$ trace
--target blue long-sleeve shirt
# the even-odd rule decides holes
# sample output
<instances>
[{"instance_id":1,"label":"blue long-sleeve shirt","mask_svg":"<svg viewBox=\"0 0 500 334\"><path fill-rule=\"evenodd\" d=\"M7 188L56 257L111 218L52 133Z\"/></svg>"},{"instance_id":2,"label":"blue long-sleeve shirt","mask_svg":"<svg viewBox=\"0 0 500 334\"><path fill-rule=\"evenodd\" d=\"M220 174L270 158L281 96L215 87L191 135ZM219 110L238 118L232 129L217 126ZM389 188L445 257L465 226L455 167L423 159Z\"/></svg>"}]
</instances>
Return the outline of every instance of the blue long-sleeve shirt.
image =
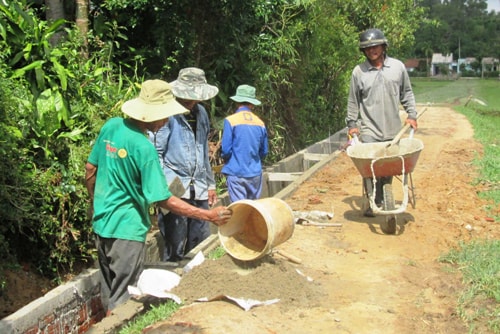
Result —
<instances>
[{"instance_id":1,"label":"blue long-sleeve shirt","mask_svg":"<svg viewBox=\"0 0 500 334\"><path fill-rule=\"evenodd\" d=\"M235 113L225 118L221 147L221 157L224 159L225 163L222 169L223 174L241 177L254 177L262 174L262 161L268 153L268 140L267 131L264 122L257 116L246 106L240 106Z\"/></svg>"}]
</instances>

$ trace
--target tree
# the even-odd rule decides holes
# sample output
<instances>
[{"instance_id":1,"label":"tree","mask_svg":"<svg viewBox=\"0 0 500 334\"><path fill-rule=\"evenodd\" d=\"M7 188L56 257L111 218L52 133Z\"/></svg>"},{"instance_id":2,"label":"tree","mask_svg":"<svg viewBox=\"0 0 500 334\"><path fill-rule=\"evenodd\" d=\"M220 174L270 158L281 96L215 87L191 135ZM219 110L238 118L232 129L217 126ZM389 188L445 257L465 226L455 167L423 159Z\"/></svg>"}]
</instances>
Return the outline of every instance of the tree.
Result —
<instances>
[{"instance_id":1,"label":"tree","mask_svg":"<svg viewBox=\"0 0 500 334\"><path fill-rule=\"evenodd\" d=\"M89 16L88 0L76 0L76 26L80 33L83 41L83 48L82 52L84 57L88 58L89 54L88 53L88 40L87 35L89 31L89 19L88 14Z\"/></svg>"},{"instance_id":2,"label":"tree","mask_svg":"<svg viewBox=\"0 0 500 334\"><path fill-rule=\"evenodd\" d=\"M434 53L437 52L445 54L453 53L457 57L473 57L480 58L486 56L491 56L498 57L500 53L498 46L500 42L500 13L487 12L487 2L484 0L462 0L446 1L442 2L434 0L421 1L421 6L426 9L429 14L430 20L423 21L416 33L416 51L417 57L423 57L430 46Z\"/></svg>"}]
</instances>

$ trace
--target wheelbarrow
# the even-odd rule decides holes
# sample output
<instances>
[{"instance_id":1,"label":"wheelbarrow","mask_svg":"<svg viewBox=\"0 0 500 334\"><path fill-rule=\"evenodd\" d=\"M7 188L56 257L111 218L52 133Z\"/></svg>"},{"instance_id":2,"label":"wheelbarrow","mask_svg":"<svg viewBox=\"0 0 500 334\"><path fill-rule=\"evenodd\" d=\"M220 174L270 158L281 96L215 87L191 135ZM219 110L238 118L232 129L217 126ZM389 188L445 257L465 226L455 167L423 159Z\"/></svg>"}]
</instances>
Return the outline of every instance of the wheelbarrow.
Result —
<instances>
[{"instance_id":1,"label":"wheelbarrow","mask_svg":"<svg viewBox=\"0 0 500 334\"><path fill-rule=\"evenodd\" d=\"M387 150L388 142L366 143L362 143L354 139L355 143L347 148L346 152L363 178L373 178L374 183L372 189L367 189L363 181L363 196L368 198L368 203L370 207L375 215L386 215L385 224L381 224L382 231L387 234L394 234L396 231L396 219L397 215L405 211L409 202L415 207L416 201L414 191L412 175L420 154L424 146L422 141L413 137L413 129L409 137L400 139L397 144ZM386 177L394 176L401 181L403 197L400 204L396 204L393 193L392 184L388 183L383 185L383 207L378 207L375 203L377 178Z\"/></svg>"}]
</instances>

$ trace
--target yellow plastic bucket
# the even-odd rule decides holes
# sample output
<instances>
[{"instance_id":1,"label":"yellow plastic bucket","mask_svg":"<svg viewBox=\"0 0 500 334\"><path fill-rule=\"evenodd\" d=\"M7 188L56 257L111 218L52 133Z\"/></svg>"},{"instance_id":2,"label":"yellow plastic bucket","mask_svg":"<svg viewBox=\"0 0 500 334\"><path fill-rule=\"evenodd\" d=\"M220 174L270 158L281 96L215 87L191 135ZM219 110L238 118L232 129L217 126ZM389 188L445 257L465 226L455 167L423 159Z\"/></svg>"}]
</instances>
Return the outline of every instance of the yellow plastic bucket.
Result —
<instances>
[{"instance_id":1,"label":"yellow plastic bucket","mask_svg":"<svg viewBox=\"0 0 500 334\"><path fill-rule=\"evenodd\" d=\"M233 212L231 219L226 224L219 227L218 234L220 242L227 253L238 260L247 261L258 259L271 252L274 247L286 241L292 236L295 226L293 212L286 202L277 198L266 198L257 200L242 200L234 202L227 207Z\"/></svg>"}]
</instances>

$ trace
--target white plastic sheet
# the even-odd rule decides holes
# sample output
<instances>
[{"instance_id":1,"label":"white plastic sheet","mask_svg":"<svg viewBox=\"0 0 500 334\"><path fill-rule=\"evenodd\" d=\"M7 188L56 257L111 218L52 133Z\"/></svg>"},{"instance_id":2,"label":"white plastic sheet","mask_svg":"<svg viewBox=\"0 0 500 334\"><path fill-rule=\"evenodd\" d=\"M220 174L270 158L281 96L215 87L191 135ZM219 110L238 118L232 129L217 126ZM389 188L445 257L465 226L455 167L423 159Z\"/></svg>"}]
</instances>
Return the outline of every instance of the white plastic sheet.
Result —
<instances>
[{"instance_id":1,"label":"white plastic sheet","mask_svg":"<svg viewBox=\"0 0 500 334\"><path fill-rule=\"evenodd\" d=\"M128 292L132 295L151 295L160 298L168 298L173 300L180 305L181 300L178 296L169 292L171 290L179 284L181 277L175 273L167 270L157 269L145 269L141 274L137 284L137 286L128 286Z\"/></svg>"}]
</instances>

